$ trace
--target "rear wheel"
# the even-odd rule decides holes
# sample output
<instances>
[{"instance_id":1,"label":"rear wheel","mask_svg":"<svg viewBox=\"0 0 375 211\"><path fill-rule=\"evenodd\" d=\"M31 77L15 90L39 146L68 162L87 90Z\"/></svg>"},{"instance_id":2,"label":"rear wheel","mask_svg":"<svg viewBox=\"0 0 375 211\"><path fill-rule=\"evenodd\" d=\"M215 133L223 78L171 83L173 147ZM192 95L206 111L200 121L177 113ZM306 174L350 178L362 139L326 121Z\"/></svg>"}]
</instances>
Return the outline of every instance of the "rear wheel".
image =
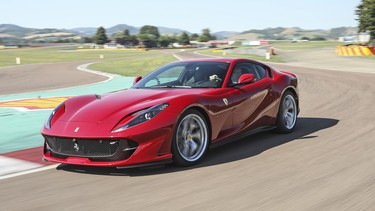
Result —
<instances>
[{"instance_id":1,"label":"rear wheel","mask_svg":"<svg viewBox=\"0 0 375 211\"><path fill-rule=\"evenodd\" d=\"M209 132L206 120L201 113L195 110L191 109L183 113L178 122L175 130L172 145L172 150L174 163L179 166L188 166L193 165L199 162L202 158L207 150L208 143L209 139Z\"/></svg>"},{"instance_id":2,"label":"rear wheel","mask_svg":"<svg viewBox=\"0 0 375 211\"><path fill-rule=\"evenodd\" d=\"M277 117L277 128L276 130L281 133L289 133L293 131L296 125L297 119L297 115L298 113L296 101L295 97L293 93L289 91L286 91L283 95L282 99L281 100Z\"/></svg>"}]
</instances>

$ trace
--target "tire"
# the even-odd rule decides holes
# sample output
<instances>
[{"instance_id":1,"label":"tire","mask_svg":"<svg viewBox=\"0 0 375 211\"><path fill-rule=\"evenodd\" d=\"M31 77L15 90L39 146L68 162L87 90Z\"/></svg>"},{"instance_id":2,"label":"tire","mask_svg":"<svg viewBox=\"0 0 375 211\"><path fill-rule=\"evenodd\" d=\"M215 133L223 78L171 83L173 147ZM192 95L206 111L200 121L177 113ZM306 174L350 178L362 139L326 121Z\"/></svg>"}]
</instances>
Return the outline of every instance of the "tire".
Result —
<instances>
[{"instance_id":1,"label":"tire","mask_svg":"<svg viewBox=\"0 0 375 211\"><path fill-rule=\"evenodd\" d=\"M288 133L292 132L295 128L297 121L298 110L295 96L294 95L291 91L286 91L283 95L281 99L278 113L277 118L277 125L276 131L280 133Z\"/></svg>"},{"instance_id":2,"label":"tire","mask_svg":"<svg viewBox=\"0 0 375 211\"><path fill-rule=\"evenodd\" d=\"M178 166L190 166L195 164L201 161L207 151L210 133L207 124L206 120L202 114L196 110L192 109L189 109L182 114L177 123L174 133L172 144L172 151L174 164Z\"/></svg>"}]
</instances>

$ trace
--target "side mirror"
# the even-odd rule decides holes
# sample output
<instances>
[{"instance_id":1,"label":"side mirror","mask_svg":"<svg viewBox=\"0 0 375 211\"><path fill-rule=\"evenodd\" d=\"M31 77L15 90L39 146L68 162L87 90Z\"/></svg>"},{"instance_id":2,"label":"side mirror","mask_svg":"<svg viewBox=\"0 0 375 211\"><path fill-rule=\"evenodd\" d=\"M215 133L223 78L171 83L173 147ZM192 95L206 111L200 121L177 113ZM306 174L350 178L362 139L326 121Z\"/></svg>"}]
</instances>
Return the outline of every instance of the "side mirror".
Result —
<instances>
[{"instance_id":1,"label":"side mirror","mask_svg":"<svg viewBox=\"0 0 375 211\"><path fill-rule=\"evenodd\" d=\"M142 79L142 76L138 76L134 79L133 84L134 85Z\"/></svg>"},{"instance_id":2,"label":"side mirror","mask_svg":"<svg viewBox=\"0 0 375 211\"><path fill-rule=\"evenodd\" d=\"M238 81L238 84L247 84L253 82L254 82L255 76L254 74L244 74L242 75L241 75Z\"/></svg>"}]
</instances>

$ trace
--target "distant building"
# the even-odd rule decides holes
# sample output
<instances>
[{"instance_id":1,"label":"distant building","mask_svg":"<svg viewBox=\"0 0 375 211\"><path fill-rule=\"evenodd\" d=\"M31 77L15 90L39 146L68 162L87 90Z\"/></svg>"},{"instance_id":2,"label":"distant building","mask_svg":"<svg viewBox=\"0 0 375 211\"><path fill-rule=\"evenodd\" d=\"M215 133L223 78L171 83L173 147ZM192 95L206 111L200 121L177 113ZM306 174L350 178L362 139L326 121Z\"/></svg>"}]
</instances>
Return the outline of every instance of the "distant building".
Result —
<instances>
[{"instance_id":1,"label":"distant building","mask_svg":"<svg viewBox=\"0 0 375 211\"><path fill-rule=\"evenodd\" d=\"M103 45L103 48L108 49L114 49L123 48L126 46L118 44L115 42L110 42L112 43L107 43Z\"/></svg>"},{"instance_id":2,"label":"distant building","mask_svg":"<svg viewBox=\"0 0 375 211\"><path fill-rule=\"evenodd\" d=\"M347 36L343 37L339 37L338 40L339 42L343 42L350 43L356 42L358 41L358 37L356 36Z\"/></svg>"},{"instance_id":3,"label":"distant building","mask_svg":"<svg viewBox=\"0 0 375 211\"><path fill-rule=\"evenodd\" d=\"M242 41L241 44L243 46L255 46L266 45L268 44L268 40L258 40L254 41Z\"/></svg>"}]
</instances>

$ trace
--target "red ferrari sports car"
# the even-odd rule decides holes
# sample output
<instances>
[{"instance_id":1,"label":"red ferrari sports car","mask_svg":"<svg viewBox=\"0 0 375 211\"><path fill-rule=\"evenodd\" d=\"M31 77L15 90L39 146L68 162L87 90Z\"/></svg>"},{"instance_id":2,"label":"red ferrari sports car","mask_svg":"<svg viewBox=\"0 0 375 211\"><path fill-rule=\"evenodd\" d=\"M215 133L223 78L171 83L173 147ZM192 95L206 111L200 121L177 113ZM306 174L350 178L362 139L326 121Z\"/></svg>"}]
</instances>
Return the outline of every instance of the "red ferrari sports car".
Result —
<instances>
[{"instance_id":1,"label":"red ferrari sports car","mask_svg":"<svg viewBox=\"0 0 375 211\"><path fill-rule=\"evenodd\" d=\"M138 77L134 80L134 84L131 88L101 95L87 95L70 98L55 108L45 123L41 131L44 138L44 159L50 161L69 164L95 166L110 166L120 168L138 167L145 165L173 162L180 166L187 166L195 164L201 161L209 147L235 140L260 131L275 130L281 133L289 133L295 128L299 111L297 80L296 76L291 73L277 70L260 62L245 59L223 58L202 59L174 62L161 67L144 77Z\"/></svg>"}]
</instances>

